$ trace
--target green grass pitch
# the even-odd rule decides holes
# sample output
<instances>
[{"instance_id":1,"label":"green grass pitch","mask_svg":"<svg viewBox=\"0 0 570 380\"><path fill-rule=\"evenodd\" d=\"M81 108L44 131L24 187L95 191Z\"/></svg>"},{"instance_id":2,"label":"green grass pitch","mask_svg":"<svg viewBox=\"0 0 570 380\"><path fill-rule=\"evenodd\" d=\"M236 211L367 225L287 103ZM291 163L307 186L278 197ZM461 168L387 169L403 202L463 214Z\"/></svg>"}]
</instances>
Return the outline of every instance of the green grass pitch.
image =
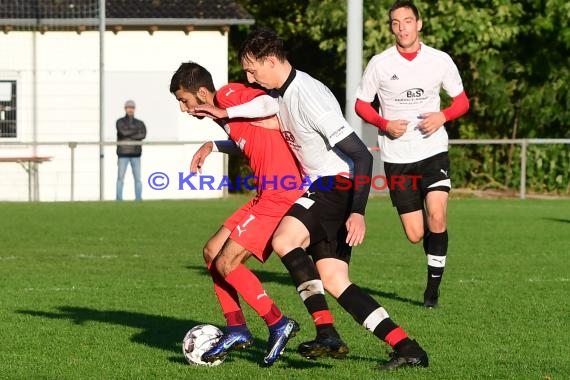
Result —
<instances>
[{"instance_id":1,"label":"green grass pitch","mask_svg":"<svg viewBox=\"0 0 570 380\"><path fill-rule=\"evenodd\" d=\"M208 368L186 365L179 346L186 331L199 322L223 326L223 318L202 260L201 249L205 241L234 209L247 199L240 196L224 200L105 203L0 203L0 378L15 379L306 379L477 379L570 379L570 202L566 200L507 200L453 199L449 206L450 249L439 309L426 310L419 306L425 282L425 259L420 245L408 244L387 197L370 200L367 212L367 237L364 245L354 250L351 271L352 280L369 291L404 329L421 343L431 356L429 369L408 369L379 374L372 369L378 362L387 359L388 347L355 323L332 298L328 297L339 331L352 350L346 360L306 361L295 352L297 344L314 337L314 328L286 272L275 255L264 266L253 260L249 262L281 309L301 323L301 333L290 342L282 359L269 369L260 367L268 331L261 320L244 304L249 325L256 339L253 349L232 353L220 367Z\"/></svg>"}]
</instances>

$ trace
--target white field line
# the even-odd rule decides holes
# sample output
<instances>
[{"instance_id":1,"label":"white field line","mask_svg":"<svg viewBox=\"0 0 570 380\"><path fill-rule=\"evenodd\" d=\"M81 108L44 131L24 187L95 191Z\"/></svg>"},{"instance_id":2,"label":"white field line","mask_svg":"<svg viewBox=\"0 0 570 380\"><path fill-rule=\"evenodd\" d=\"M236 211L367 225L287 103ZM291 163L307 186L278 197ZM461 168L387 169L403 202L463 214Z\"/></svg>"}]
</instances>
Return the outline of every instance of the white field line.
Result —
<instances>
[{"instance_id":1,"label":"white field line","mask_svg":"<svg viewBox=\"0 0 570 380\"><path fill-rule=\"evenodd\" d=\"M570 282L570 278L529 278L525 280L528 282L539 283L545 282L543 283L554 282ZM473 279L461 279L457 281L460 283L477 283L496 282L496 281L477 279L471 278Z\"/></svg>"},{"instance_id":2,"label":"white field line","mask_svg":"<svg viewBox=\"0 0 570 380\"><path fill-rule=\"evenodd\" d=\"M23 288L22 291L37 292L64 292L87 291L91 291L95 290L99 291L103 289L99 287L86 287L73 286L69 287L47 287L43 288L39 287L31 287ZM174 289L203 288L205 284L192 284L188 285L161 286L132 286L127 288L134 289L146 289L148 290L157 289L161 290Z\"/></svg>"}]
</instances>

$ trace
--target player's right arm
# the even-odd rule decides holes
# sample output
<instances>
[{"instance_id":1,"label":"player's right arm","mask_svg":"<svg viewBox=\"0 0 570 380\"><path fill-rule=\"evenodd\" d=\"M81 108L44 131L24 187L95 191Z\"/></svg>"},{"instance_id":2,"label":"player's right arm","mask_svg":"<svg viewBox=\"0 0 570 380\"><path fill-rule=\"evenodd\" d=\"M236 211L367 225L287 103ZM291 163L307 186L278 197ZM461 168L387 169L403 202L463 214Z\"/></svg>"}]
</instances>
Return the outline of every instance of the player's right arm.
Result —
<instances>
[{"instance_id":1,"label":"player's right arm","mask_svg":"<svg viewBox=\"0 0 570 380\"><path fill-rule=\"evenodd\" d=\"M395 138L401 137L405 132L409 123L407 120L388 120L382 117L374 108L371 102L367 102L361 99L357 98L355 105L355 112L365 121L390 135Z\"/></svg>"},{"instance_id":2,"label":"player's right arm","mask_svg":"<svg viewBox=\"0 0 570 380\"><path fill-rule=\"evenodd\" d=\"M409 121L405 120L388 120L381 116L373 106L372 103L381 84L376 57L372 57L366 68L356 93L355 113L365 121L381 130L394 138L401 137L406 131Z\"/></svg>"},{"instance_id":3,"label":"player's right arm","mask_svg":"<svg viewBox=\"0 0 570 380\"><path fill-rule=\"evenodd\" d=\"M268 95L260 95L244 103L228 107L224 109L211 105L205 104L195 107L193 112L198 116L204 116L216 119L248 118L246 119L265 118L275 115L279 110L279 106L277 100Z\"/></svg>"}]
</instances>

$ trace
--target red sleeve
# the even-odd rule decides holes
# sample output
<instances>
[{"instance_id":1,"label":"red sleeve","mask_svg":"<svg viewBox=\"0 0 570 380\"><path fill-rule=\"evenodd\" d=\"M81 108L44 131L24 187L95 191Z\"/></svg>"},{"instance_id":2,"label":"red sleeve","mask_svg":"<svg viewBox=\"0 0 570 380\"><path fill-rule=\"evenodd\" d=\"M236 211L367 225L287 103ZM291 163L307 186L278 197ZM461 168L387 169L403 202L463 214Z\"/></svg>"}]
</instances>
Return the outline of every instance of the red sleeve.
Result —
<instances>
[{"instance_id":1,"label":"red sleeve","mask_svg":"<svg viewBox=\"0 0 570 380\"><path fill-rule=\"evenodd\" d=\"M379 113L373 108L372 104L364 101L360 99L357 99L355 105L355 112L365 121L375 126L386 133L388 120L379 115Z\"/></svg>"},{"instance_id":2,"label":"red sleeve","mask_svg":"<svg viewBox=\"0 0 570 380\"><path fill-rule=\"evenodd\" d=\"M215 97L216 99L217 105L221 108L225 109L232 106L239 105L243 104L259 96L266 94L264 91L257 89L251 88L239 83L229 83L218 90Z\"/></svg>"},{"instance_id":3,"label":"red sleeve","mask_svg":"<svg viewBox=\"0 0 570 380\"><path fill-rule=\"evenodd\" d=\"M450 106L442 111L445 117L446 121L450 121L458 118L464 114L468 111L470 106L469 101L464 90L462 93L455 97L454 97Z\"/></svg>"}]
</instances>

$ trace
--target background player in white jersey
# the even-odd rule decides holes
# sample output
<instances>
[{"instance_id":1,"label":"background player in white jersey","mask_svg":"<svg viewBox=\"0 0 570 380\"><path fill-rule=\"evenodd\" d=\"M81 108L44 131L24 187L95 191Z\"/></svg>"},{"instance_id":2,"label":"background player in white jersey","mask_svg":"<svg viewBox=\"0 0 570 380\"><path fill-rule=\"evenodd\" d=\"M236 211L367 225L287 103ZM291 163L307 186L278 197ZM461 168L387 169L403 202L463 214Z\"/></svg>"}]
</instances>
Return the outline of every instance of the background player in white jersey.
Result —
<instances>
[{"instance_id":1,"label":"background player in white jersey","mask_svg":"<svg viewBox=\"0 0 570 380\"><path fill-rule=\"evenodd\" d=\"M420 43L419 35L422 25L417 8L411 1L396 1L389 11L391 28L396 40L396 45L373 57L368 64L357 92L356 111L365 121L379 128L379 141L381 157L384 162L386 176L421 176L415 187L411 177L401 189L397 186L390 190L391 199L399 214L406 235L410 242L417 243L423 239L424 250L427 257L428 275L424 298L424 306L431 308L438 305L439 289L445 265L448 245L447 222L447 211L448 193L451 188L447 133L443 125L467 112L469 105L457 67L446 53ZM442 87L453 100L448 108L440 111L440 92ZM373 108L372 103L377 94L380 104L380 114Z\"/></svg>"},{"instance_id":2,"label":"background player in white jersey","mask_svg":"<svg viewBox=\"0 0 570 380\"><path fill-rule=\"evenodd\" d=\"M280 109L279 116L283 133L299 162L303 173L314 181L309 189L290 209L275 232L272 245L293 278L300 296L309 311L314 307L314 300L323 295L325 288L357 322L394 348L391 360L377 368L382 369L392 369L404 366L428 366L427 354L416 341L409 339L405 331L393 322L384 308L361 288L350 281L348 268L351 256L351 248L363 242L365 231L364 214L371 183L356 185L352 182L352 189L348 190L339 184L349 181L346 177L339 182L340 173L350 173L356 178L370 176L372 169L372 157L364 144L344 118L337 100L327 87L304 72L294 69L287 60L283 42L273 31L259 30L249 35L239 53L240 60L250 82L254 82L270 90L278 90ZM324 331L317 329L317 339L300 344L299 351L302 355L313 358L325 355L338 356L347 351L346 347L338 346L338 336L335 331ZM311 255L319 273L310 269L313 265L307 254Z\"/></svg>"}]
</instances>

